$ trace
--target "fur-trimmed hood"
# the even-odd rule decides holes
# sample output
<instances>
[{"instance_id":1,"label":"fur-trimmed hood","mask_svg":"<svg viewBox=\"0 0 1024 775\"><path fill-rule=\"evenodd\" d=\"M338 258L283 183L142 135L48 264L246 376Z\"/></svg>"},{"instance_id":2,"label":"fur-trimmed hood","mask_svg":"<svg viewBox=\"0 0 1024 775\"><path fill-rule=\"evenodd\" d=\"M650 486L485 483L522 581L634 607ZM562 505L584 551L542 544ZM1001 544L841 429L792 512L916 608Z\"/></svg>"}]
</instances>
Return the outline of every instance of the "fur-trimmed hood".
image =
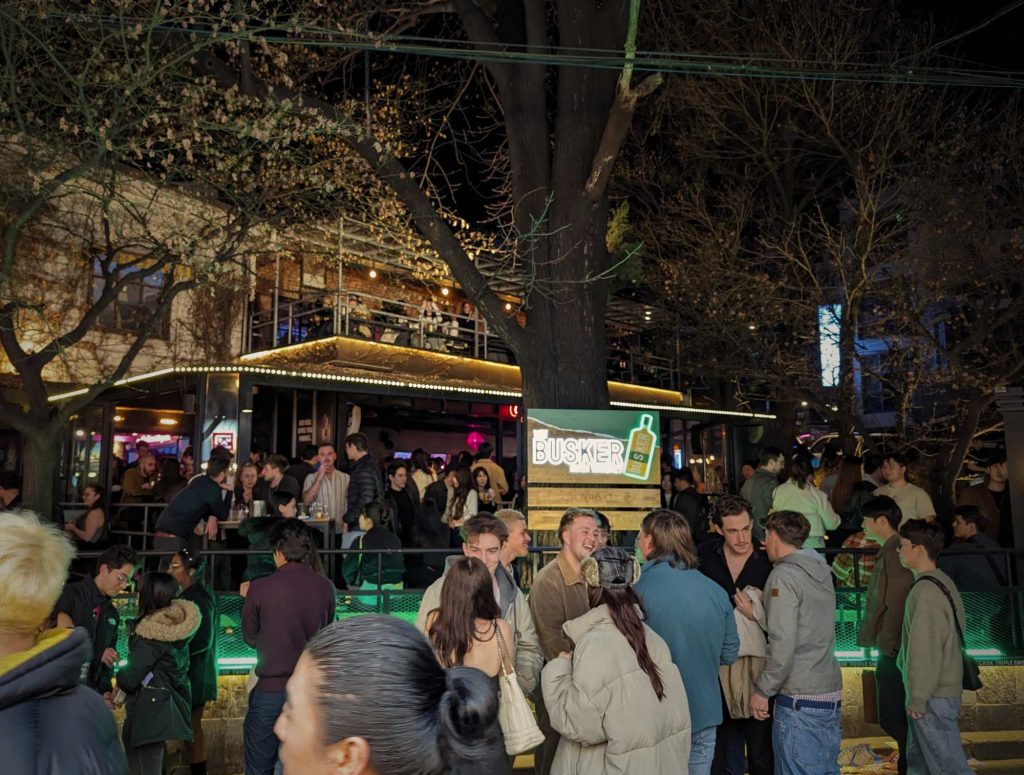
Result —
<instances>
[{"instance_id":1,"label":"fur-trimmed hood","mask_svg":"<svg viewBox=\"0 0 1024 775\"><path fill-rule=\"evenodd\" d=\"M201 621L201 614L195 603L187 600L174 599L168 607L156 611L139 621L136 627L135 634L139 637L155 641L172 643L190 638L196 633Z\"/></svg>"}]
</instances>

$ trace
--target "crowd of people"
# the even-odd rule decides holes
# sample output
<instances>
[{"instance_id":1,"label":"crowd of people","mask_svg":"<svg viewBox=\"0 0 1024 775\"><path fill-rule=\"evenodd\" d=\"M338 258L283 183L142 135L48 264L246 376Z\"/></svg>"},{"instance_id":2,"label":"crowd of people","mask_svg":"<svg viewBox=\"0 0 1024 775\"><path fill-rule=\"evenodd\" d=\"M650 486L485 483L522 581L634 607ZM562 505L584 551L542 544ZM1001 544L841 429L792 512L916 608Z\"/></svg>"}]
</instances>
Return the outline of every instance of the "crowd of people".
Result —
<instances>
[{"instance_id":1,"label":"crowd of people","mask_svg":"<svg viewBox=\"0 0 1024 775\"><path fill-rule=\"evenodd\" d=\"M535 772L567 775L607 772L826 775L838 772L843 678L835 655L836 573L821 550L843 523L878 547L861 577L868 600L857 642L878 653L875 676L879 723L897 744L900 773L968 773L957 722L963 689L975 686L962 635L969 621L959 591L963 577L981 572L984 553L944 569L946 537L927 501L908 489L905 460L888 455L868 496L857 500L858 519L832 497L838 489L850 492L848 471L837 470L826 495L807 460L766 447L740 495L723 495L706 505L684 472L669 472L674 489L668 505L644 516L632 551L609 544L611 524L599 511L568 508L557 527L560 549L523 590L517 570L531 543L524 512L510 508L486 509L485 492L496 507L509 487L485 445L472 463L455 461L435 482L423 455L377 467L360 433L346 437L347 474L336 469L334 447L325 444L296 465L270 455L227 482L231 453L214 450L203 472L186 483L157 520L154 547L166 553L149 573L129 546L114 545L102 552L91 575L65 584L74 550L69 537L26 512L0 512L0 745L18 772L161 773L167 740L185 740L192 773L206 772L203 708L216 698L217 607L194 543L198 526L215 536L217 521L249 503L249 539L264 557L243 583L242 636L257 654L243 728L246 773L434 773L509 772L523 736L533 726ZM362 590L409 583L426 588L414 626L374 614L336 622L336 590L318 555L323 533L295 516L298 504L316 505L363 549L400 549L408 539L436 554L368 562L356 552L345 565L345 581ZM120 613L112 601L135 584L139 595L126 654L117 653ZM966 543L989 527L977 505L960 506L953 530ZM509 708L517 697L531 697L536 717ZM125 706L119 743L111 709Z\"/></svg>"}]
</instances>

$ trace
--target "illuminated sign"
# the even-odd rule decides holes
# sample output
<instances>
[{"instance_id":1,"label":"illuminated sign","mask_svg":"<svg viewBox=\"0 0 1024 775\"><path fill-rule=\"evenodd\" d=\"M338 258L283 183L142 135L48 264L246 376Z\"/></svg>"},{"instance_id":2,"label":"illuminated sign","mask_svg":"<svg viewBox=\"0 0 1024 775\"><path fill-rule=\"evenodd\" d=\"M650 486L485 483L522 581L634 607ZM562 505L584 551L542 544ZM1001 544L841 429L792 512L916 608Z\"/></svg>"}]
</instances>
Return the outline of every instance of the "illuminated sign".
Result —
<instances>
[{"instance_id":1,"label":"illuminated sign","mask_svg":"<svg viewBox=\"0 0 1024 775\"><path fill-rule=\"evenodd\" d=\"M212 434L212 447L223 447L231 451L235 451L235 434L232 432L216 432Z\"/></svg>"},{"instance_id":2,"label":"illuminated sign","mask_svg":"<svg viewBox=\"0 0 1024 775\"><path fill-rule=\"evenodd\" d=\"M839 383L841 361L840 354L840 345L842 305L823 305L818 307L818 318L821 383L823 387L836 387Z\"/></svg>"},{"instance_id":3,"label":"illuminated sign","mask_svg":"<svg viewBox=\"0 0 1024 775\"><path fill-rule=\"evenodd\" d=\"M609 517L614 529L634 530L648 511L660 505L660 469L655 464L660 455L659 435L660 421L657 411L528 410L526 414L527 438L527 480L530 484L528 521L531 528L544 529L557 526L562 513L569 507L597 509Z\"/></svg>"}]
</instances>

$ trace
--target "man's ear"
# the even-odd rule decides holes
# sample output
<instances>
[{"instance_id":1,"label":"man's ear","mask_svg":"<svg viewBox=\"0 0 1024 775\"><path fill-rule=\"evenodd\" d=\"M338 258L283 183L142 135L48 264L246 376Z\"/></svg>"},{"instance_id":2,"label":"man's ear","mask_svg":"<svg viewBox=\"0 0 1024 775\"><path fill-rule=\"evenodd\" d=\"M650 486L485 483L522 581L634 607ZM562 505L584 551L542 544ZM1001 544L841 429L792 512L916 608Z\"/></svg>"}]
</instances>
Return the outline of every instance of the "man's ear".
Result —
<instances>
[{"instance_id":1,"label":"man's ear","mask_svg":"<svg viewBox=\"0 0 1024 775\"><path fill-rule=\"evenodd\" d=\"M367 741L361 737L349 737L327 747L327 758L330 772L334 775L369 775L373 772L369 765L370 753L370 747Z\"/></svg>"}]
</instances>

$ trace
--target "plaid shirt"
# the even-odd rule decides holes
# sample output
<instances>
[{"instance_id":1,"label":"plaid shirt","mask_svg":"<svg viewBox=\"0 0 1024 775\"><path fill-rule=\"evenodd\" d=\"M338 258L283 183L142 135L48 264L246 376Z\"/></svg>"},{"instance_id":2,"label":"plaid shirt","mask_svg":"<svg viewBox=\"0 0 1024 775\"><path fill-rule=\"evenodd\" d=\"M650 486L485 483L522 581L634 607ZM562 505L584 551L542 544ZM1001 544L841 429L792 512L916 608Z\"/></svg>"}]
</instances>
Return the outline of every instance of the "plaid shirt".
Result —
<instances>
[{"instance_id":1,"label":"plaid shirt","mask_svg":"<svg viewBox=\"0 0 1024 775\"><path fill-rule=\"evenodd\" d=\"M859 563L859 581L860 587L867 587L876 562L876 555L880 545L875 541L867 538L866 533L862 531L848 537L841 546L845 549L858 549L869 548L875 550L876 554L866 555L838 554L832 564L832 571L839 585L851 588L854 584L854 559Z\"/></svg>"}]
</instances>

